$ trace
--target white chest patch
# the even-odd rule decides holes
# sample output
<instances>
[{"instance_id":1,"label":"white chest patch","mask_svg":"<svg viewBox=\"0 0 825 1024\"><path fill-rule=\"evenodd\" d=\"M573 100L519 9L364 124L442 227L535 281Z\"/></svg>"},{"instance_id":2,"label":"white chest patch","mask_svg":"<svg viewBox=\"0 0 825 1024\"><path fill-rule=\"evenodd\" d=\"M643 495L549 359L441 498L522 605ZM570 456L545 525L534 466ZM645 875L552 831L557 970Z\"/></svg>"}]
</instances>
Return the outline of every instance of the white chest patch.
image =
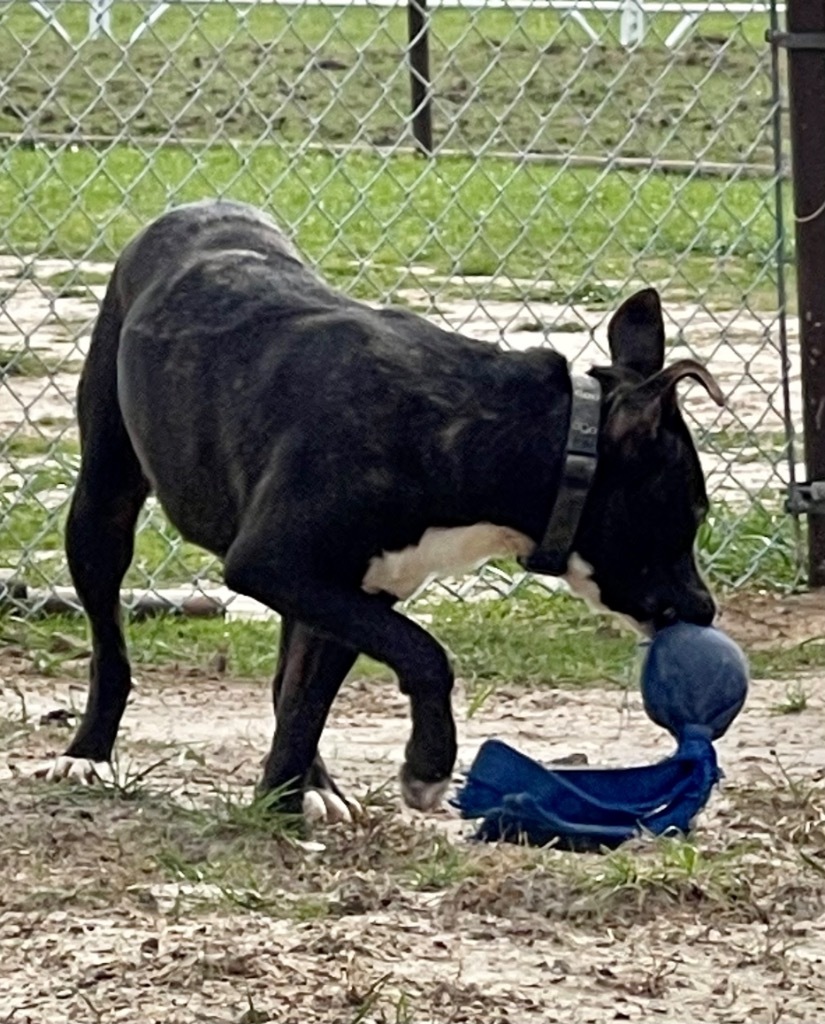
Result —
<instances>
[{"instance_id":1,"label":"white chest patch","mask_svg":"<svg viewBox=\"0 0 825 1024\"><path fill-rule=\"evenodd\" d=\"M525 557L534 550L535 544L530 538L510 528L487 523L479 523L471 526L451 528L431 528L426 530L418 544L399 551L385 553L372 559L362 582L363 589L371 593L383 592L390 593L403 600L408 598L430 579L445 576L461 576L493 557Z\"/></svg>"},{"instance_id":2,"label":"white chest patch","mask_svg":"<svg viewBox=\"0 0 825 1024\"><path fill-rule=\"evenodd\" d=\"M592 610L598 612L613 614L624 622L633 630L643 636L649 638L653 635L652 623L646 622L641 622L625 614L612 612L602 601L599 587L592 578L592 566L573 551L570 556L566 573L562 577L573 594L583 599Z\"/></svg>"},{"instance_id":3,"label":"white chest patch","mask_svg":"<svg viewBox=\"0 0 825 1024\"><path fill-rule=\"evenodd\" d=\"M479 523L472 526L452 528L431 528L426 530L418 544L372 558L362 582L362 588L369 593L387 592L405 601L429 580L446 576L460 577L494 557L525 557L533 552L536 545L529 537L510 528L487 523ZM599 588L592 578L592 567L574 551L569 558L567 570L562 578L574 595L583 599L594 612L611 612L602 602ZM649 623L642 623L623 615L619 615L631 628L645 636L650 636L652 631Z\"/></svg>"}]
</instances>

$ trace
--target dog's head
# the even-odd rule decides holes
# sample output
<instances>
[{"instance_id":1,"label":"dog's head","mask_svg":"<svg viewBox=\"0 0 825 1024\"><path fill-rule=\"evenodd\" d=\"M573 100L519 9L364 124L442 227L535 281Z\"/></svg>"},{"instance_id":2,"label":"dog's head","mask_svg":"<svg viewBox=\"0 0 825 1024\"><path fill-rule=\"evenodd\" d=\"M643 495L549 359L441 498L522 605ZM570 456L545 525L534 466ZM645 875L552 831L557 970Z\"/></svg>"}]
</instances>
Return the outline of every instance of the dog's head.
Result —
<instances>
[{"instance_id":1,"label":"dog's head","mask_svg":"<svg viewBox=\"0 0 825 1024\"><path fill-rule=\"evenodd\" d=\"M717 382L702 365L692 360L683 360L664 368L665 335L659 296L652 288L630 297L611 318L608 331L612 365L590 371L600 381L604 394L598 466L577 535L571 576L587 577L588 588L608 609L630 617L647 633L678 619L708 626L716 613L713 599L699 572L694 557L694 540L708 507L704 478L694 443L677 404L676 385L687 376L699 381L718 404L725 404Z\"/></svg>"}]
</instances>

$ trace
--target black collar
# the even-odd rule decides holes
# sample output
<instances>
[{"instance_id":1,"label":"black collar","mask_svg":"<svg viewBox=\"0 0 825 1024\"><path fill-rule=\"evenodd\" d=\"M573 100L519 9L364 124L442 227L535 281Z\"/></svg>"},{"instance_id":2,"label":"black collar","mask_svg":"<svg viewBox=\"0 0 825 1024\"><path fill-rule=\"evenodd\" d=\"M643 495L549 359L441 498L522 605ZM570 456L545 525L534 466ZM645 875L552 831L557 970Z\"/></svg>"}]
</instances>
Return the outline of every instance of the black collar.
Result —
<instances>
[{"instance_id":1,"label":"black collar","mask_svg":"<svg viewBox=\"0 0 825 1024\"><path fill-rule=\"evenodd\" d=\"M571 374L571 411L561 485L542 540L531 554L519 559L521 565L530 572L546 575L560 576L565 573L583 510L596 470L602 394L599 382L591 376Z\"/></svg>"}]
</instances>

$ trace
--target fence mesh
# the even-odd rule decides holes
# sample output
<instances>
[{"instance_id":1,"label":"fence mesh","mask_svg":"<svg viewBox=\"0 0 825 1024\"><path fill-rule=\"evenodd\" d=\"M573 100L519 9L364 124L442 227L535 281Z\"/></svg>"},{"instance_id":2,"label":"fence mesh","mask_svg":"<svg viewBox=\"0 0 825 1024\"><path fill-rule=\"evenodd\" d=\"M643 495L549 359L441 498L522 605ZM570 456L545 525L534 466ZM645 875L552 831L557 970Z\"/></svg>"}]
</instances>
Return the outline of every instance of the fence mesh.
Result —
<instances>
[{"instance_id":1,"label":"fence mesh","mask_svg":"<svg viewBox=\"0 0 825 1024\"><path fill-rule=\"evenodd\" d=\"M416 152L411 126L406 7L391 3L235 3L4 2L0 12L0 574L45 596L68 584L60 529L79 453L72 407L79 369L112 260L124 242L153 216L180 202L219 194L249 201L270 210L332 283L370 301L403 303L452 327L514 347L550 344L582 366L604 360L606 317L634 286L657 284L665 299L670 357L694 356L708 363L731 398L728 410L718 411L699 388L684 388L684 404L702 452L715 511L701 538L704 563L724 582L792 583L799 569L798 537L780 507L792 461L792 425L798 414L795 326L789 319L790 356L783 360L782 278L788 248L781 231L782 134L763 4L599 2L441 3L428 11L434 158ZM220 567L181 541L150 503L127 584L178 599L189 588L218 584ZM488 567L452 592L511 591L523 578L501 567ZM783 404L783 371L792 397L790 417Z\"/></svg>"}]
</instances>

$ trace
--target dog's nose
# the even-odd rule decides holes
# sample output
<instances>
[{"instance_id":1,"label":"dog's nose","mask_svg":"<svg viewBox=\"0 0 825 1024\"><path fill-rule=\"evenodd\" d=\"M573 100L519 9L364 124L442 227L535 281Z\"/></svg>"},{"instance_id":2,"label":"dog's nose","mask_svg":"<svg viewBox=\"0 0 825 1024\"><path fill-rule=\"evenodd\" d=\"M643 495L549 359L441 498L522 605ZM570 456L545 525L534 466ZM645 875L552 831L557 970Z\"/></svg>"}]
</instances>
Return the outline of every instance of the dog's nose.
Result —
<instances>
[{"instance_id":1,"label":"dog's nose","mask_svg":"<svg viewBox=\"0 0 825 1024\"><path fill-rule=\"evenodd\" d=\"M654 630L658 631L674 624L679 618L676 609L672 607L667 607L657 614L654 618Z\"/></svg>"}]
</instances>

